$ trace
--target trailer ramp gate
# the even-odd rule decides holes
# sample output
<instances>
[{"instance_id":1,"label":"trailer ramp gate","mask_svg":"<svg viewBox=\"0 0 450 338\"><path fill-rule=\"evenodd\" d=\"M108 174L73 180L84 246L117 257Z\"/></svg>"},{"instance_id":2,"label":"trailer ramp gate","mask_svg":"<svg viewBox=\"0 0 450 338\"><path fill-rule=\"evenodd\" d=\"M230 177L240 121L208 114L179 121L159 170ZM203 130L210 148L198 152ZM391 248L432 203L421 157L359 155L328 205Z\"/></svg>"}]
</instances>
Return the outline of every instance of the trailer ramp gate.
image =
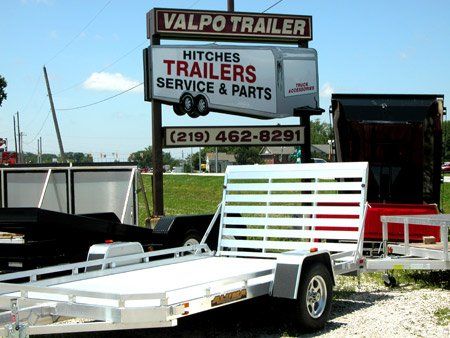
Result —
<instances>
[{"instance_id":1,"label":"trailer ramp gate","mask_svg":"<svg viewBox=\"0 0 450 338\"><path fill-rule=\"evenodd\" d=\"M28 333L37 334L175 326L178 318L217 307L268 294L295 299L303 260L327 257L333 275L357 270L362 256L362 240L366 194L368 164L362 163L340 163L244 166L231 166L226 169L223 198L216 216L221 218L217 252L211 252L205 244L45 268L0 276L0 308L9 310L11 301L18 299L20 313L28 322ZM86 318L91 322L45 325L47 320L56 316ZM68 270L72 275L45 279L46 275L58 273ZM0 313L0 324L9 322L11 311ZM101 265L116 267L104 270L90 271L89 267ZM319 225L321 229L341 227L346 231L314 230ZM27 279L27 283L17 284L10 282L19 279ZM139 263L124 266L121 262L131 260ZM295 269L283 274L289 264ZM280 286L287 290L284 295ZM328 218L320 218L324 213ZM215 221L215 216L207 233Z\"/></svg>"}]
</instances>

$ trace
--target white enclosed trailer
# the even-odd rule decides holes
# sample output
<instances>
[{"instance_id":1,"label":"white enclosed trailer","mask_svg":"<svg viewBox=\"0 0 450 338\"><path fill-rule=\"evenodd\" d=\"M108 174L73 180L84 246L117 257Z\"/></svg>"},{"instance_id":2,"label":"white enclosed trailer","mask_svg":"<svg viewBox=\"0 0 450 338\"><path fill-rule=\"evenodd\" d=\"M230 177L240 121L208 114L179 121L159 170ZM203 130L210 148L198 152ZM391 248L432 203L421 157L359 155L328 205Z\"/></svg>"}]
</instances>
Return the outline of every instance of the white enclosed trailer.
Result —
<instances>
[{"instance_id":1,"label":"white enclosed trailer","mask_svg":"<svg viewBox=\"0 0 450 338\"><path fill-rule=\"evenodd\" d=\"M361 269L364 265L362 258L362 240L368 169L367 163L328 163L324 164L237 166L229 166L226 171L222 201L200 245L105 259L40 269L0 276L0 308L11 310L0 313L0 321L3 325L0 335L57 333L161 327L176 325L178 319L199 312L265 295L289 299L299 324L308 329L318 329L324 326L330 312L334 275ZM218 252L211 252L204 243L217 217L220 217ZM61 316L86 319L78 323L51 323ZM45 275L65 272L72 275L45 279ZM110 266L108 269L92 271L91 266ZM29 282L18 284L10 282L21 278ZM345 227L347 231L336 231L336 227Z\"/></svg>"},{"instance_id":2,"label":"white enclosed trailer","mask_svg":"<svg viewBox=\"0 0 450 338\"><path fill-rule=\"evenodd\" d=\"M292 116L295 108L319 109L317 53L314 49L285 47L262 47L212 45L200 46L153 46L149 48L149 60L145 60L146 64L146 100L157 100L172 105L178 115L187 114L192 117L204 115L211 111L268 119Z\"/></svg>"}]
</instances>

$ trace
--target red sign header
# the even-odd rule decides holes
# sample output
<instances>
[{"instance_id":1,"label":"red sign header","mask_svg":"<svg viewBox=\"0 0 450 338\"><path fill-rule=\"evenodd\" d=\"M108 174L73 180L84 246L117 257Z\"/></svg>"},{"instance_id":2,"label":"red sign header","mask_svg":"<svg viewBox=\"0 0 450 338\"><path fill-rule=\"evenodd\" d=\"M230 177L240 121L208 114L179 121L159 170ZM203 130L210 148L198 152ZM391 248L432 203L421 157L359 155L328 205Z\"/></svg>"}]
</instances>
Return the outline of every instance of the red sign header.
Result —
<instances>
[{"instance_id":1,"label":"red sign header","mask_svg":"<svg viewBox=\"0 0 450 338\"><path fill-rule=\"evenodd\" d=\"M312 16L296 16L275 14L245 13L213 11L183 10L177 9L164 9L156 8L147 13L147 34L150 39L154 34L167 39L193 39L210 40L233 41L247 41L286 42L295 43L301 40L312 41Z\"/></svg>"}]
</instances>

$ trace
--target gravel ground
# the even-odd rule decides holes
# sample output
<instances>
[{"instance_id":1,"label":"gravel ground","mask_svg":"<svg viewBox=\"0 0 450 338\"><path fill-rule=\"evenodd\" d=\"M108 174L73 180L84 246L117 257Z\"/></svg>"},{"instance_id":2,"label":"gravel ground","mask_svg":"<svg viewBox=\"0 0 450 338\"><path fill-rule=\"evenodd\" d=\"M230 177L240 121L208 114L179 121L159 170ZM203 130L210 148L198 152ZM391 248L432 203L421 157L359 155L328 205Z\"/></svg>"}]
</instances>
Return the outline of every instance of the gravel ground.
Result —
<instances>
[{"instance_id":1,"label":"gravel ground","mask_svg":"<svg viewBox=\"0 0 450 338\"><path fill-rule=\"evenodd\" d=\"M420 289L412 285L405 285L392 289L387 288L379 282L379 278L364 274L361 278L359 286L357 279L353 277L339 277L338 283L335 289L335 294L331 316L324 330L313 334L306 334L294 325L284 311L279 310L284 308L280 303L270 298L257 299L250 301L196 315L179 320L177 327L165 329L152 329L89 334L89 337L181 337L292 337L300 336L309 337L393 337L450 337L450 324L440 325L434 313L437 309L450 307L450 290L432 289ZM88 334L72 334L63 337L82 337Z\"/></svg>"}]
</instances>

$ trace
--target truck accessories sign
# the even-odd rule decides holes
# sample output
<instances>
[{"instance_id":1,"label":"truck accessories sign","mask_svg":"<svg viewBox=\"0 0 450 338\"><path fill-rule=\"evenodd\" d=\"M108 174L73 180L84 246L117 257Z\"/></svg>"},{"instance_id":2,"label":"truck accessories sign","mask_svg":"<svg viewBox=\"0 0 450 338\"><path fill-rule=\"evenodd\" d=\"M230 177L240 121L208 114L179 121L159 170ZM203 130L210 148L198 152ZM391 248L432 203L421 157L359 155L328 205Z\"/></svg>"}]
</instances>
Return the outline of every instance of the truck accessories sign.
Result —
<instances>
[{"instance_id":1,"label":"truck accessories sign","mask_svg":"<svg viewBox=\"0 0 450 338\"><path fill-rule=\"evenodd\" d=\"M304 128L299 126L291 125L283 126L263 126L257 127L253 126L235 127L213 127L209 126L201 127L192 127L188 128L182 127L164 127L164 147L168 148L202 146L211 146L266 145L299 145L304 144Z\"/></svg>"},{"instance_id":2,"label":"truck accessories sign","mask_svg":"<svg viewBox=\"0 0 450 338\"><path fill-rule=\"evenodd\" d=\"M205 39L205 35L212 39L230 41L266 40L268 42L290 42L295 43L301 40L312 41L312 20L311 16L298 16L271 14L226 12L214 11L205 11L156 8L147 13L147 32L148 38L155 34L164 38L189 39L200 38Z\"/></svg>"}]
</instances>

